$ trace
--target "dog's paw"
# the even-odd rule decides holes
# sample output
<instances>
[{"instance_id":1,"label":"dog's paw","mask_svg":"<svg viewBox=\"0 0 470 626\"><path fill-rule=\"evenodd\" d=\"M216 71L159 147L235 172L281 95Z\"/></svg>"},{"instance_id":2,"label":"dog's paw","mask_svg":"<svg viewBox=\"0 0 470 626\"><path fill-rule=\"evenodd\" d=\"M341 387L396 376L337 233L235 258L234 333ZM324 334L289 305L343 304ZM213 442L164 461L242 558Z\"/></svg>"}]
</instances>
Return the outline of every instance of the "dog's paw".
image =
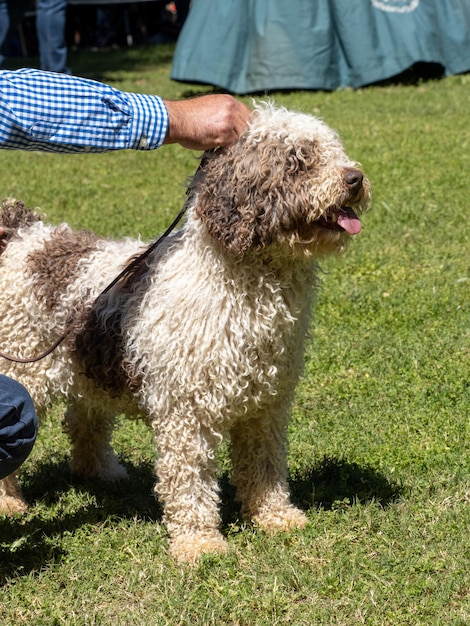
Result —
<instances>
[{"instance_id":1,"label":"dog's paw","mask_svg":"<svg viewBox=\"0 0 470 626\"><path fill-rule=\"evenodd\" d=\"M196 564L202 555L207 554L223 554L227 552L228 548L227 543L219 532L207 533L196 533L180 535L172 538L170 542L170 553L173 558L181 563Z\"/></svg>"},{"instance_id":2,"label":"dog's paw","mask_svg":"<svg viewBox=\"0 0 470 626\"><path fill-rule=\"evenodd\" d=\"M262 529L268 532L287 531L296 528L303 528L308 524L308 519L304 513L299 509L293 506L289 506L284 508L267 510L260 512L253 517L253 522Z\"/></svg>"},{"instance_id":3,"label":"dog's paw","mask_svg":"<svg viewBox=\"0 0 470 626\"><path fill-rule=\"evenodd\" d=\"M0 498L0 515L12 516L16 514L23 514L27 512L28 508L26 501L22 497L10 496L6 495L1 497Z\"/></svg>"},{"instance_id":4,"label":"dog's paw","mask_svg":"<svg viewBox=\"0 0 470 626\"><path fill-rule=\"evenodd\" d=\"M109 482L115 482L129 479L129 475L127 471L123 465L116 460L110 464L105 467L100 469L98 476L103 480Z\"/></svg>"},{"instance_id":5,"label":"dog's paw","mask_svg":"<svg viewBox=\"0 0 470 626\"><path fill-rule=\"evenodd\" d=\"M74 458L71 463L71 472L75 475L85 479L98 478L107 482L117 482L121 480L127 480L129 477L128 473L124 466L118 461L117 457L113 456L109 456L106 460L106 462L101 464L91 462L90 459Z\"/></svg>"}]
</instances>

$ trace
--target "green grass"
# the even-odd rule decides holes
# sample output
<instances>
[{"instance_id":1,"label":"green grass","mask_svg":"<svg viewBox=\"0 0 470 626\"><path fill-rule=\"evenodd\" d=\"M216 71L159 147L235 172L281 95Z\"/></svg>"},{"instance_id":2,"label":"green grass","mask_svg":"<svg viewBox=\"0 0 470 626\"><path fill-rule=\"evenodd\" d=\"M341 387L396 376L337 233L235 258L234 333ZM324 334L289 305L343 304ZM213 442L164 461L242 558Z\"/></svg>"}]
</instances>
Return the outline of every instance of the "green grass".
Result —
<instances>
[{"instance_id":1,"label":"green grass","mask_svg":"<svg viewBox=\"0 0 470 626\"><path fill-rule=\"evenodd\" d=\"M152 497L152 437L143 424L123 421L115 435L115 446L130 471L131 483L114 486L78 482L69 474L67 441L60 429L60 406L46 420L35 448L21 475L25 493L32 505L25 518L0 519L0 619L3 624L132 625L354 625L462 625L470 622L470 526L469 349L470 277L468 207L469 156L468 75L418 84L326 93L300 92L270 94L277 103L318 115L339 131L351 156L361 161L373 184L373 207L364 218L364 230L342 258L325 261L304 375L297 394L290 433L289 465L294 498L308 513L310 524L306 530L270 537L241 522L229 483L227 456L221 451L224 530L231 548L228 556L205 557L196 569L177 567L166 554L167 540L159 506ZM5 152L0 154L1 196L12 195L44 210L53 223L61 220L105 234L153 237L171 221L184 199L184 180L195 170L194 154L171 145L151 154L130 152L108 155L66 156ZM170 99L208 90L170 82L171 46L71 57L73 72L108 81L123 89L158 93Z\"/></svg>"}]
</instances>

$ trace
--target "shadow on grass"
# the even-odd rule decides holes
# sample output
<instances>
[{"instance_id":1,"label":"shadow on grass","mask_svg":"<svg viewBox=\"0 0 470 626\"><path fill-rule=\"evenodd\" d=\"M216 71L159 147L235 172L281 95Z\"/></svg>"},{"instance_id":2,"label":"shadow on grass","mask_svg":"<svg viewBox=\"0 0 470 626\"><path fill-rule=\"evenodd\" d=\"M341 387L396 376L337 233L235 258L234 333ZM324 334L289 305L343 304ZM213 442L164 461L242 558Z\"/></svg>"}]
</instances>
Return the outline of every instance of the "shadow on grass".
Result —
<instances>
[{"instance_id":1,"label":"shadow on grass","mask_svg":"<svg viewBox=\"0 0 470 626\"><path fill-rule=\"evenodd\" d=\"M335 510L344 509L356 503L365 504L372 502L376 502L385 507L399 500L403 494L403 488L372 467L349 462L343 459L329 457L325 457L314 466L301 473L291 476L290 481L291 496L294 504L305 511L315 508L321 510ZM224 526L236 521L240 513L240 506L235 500L235 489L230 483L230 476L226 473L221 477L222 503L222 517Z\"/></svg>"},{"instance_id":2,"label":"shadow on grass","mask_svg":"<svg viewBox=\"0 0 470 626\"><path fill-rule=\"evenodd\" d=\"M122 461L129 475L129 479L113 482L109 482L99 479L83 479L71 474L68 462L65 458L58 463L46 462L36 466L34 472L23 481L23 492L28 502L39 502L46 507L50 507L63 500L65 495L69 495L71 500L75 499L76 503L72 502L68 507L80 506L79 499L95 501L95 516L103 515L102 520L108 516L133 517L137 514L143 519L149 517L153 519L161 517L161 510L153 495L154 471L151 464L134 465ZM100 521L99 516L95 521Z\"/></svg>"},{"instance_id":3,"label":"shadow on grass","mask_svg":"<svg viewBox=\"0 0 470 626\"><path fill-rule=\"evenodd\" d=\"M292 498L296 505L303 509L308 509L314 507L325 510L343 508L356 503L364 504L374 501L385 507L397 501L402 496L403 490L399 484L392 481L372 467L349 462L343 459L331 457L324 457L317 465L303 473L292 477L291 484Z\"/></svg>"},{"instance_id":4,"label":"shadow on grass","mask_svg":"<svg viewBox=\"0 0 470 626\"><path fill-rule=\"evenodd\" d=\"M84 526L96 526L113 520L132 519L149 522L159 522L163 513L153 494L154 473L150 465L126 466L131 479L109 484L101 480L78 480L71 475L67 462L64 460L58 463L44 463L37 466L33 474L26 476L23 482L23 493L30 506L38 505L29 515L0 519L0 586L12 578L39 571L47 565L60 562L66 555L62 546L62 537Z\"/></svg>"},{"instance_id":5,"label":"shadow on grass","mask_svg":"<svg viewBox=\"0 0 470 626\"><path fill-rule=\"evenodd\" d=\"M57 463L46 463L39 465L31 475L26 475L23 486L24 495L29 503L37 502L37 510L26 517L4 518L0 520L0 585L15 577L39 571L47 565L60 562L67 555L62 546L62 537L88 525L93 526L124 519L138 519L145 522L161 522L162 511L153 494L154 475L152 465L126 466L131 480L110 484L100 480L79 481L71 476L65 459ZM312 468L291 478L292 499L295 504L306 511L314 507L326 510L341 509L358 502L362 504L374 501L386 506L399 499L402 494L402 489L373 468L361 466L341 459L326 457ZM235 499L235 489L230 483L229 473L225 472L220 478L221 494L221 514L224 527L239 519L241 509Z\"/></svg>"}]
</instances>

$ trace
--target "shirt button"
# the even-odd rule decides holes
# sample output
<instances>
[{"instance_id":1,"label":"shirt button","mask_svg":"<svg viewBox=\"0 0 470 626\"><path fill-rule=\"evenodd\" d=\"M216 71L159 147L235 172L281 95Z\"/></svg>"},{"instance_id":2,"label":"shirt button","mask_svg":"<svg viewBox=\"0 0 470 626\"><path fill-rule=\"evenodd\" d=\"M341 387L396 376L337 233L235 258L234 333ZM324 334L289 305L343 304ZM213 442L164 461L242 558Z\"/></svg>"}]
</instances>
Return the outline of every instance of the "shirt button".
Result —
<instances>
[{"instance_id":1,"label":"shirt button","mask_svg":"<svg viewBox=\"0 0 470 626\"><path fill-rule=\"evenodd\" d=\"M139 146L141 148L148 148L149 144L149 142L148 138L144 136L140 139Z\"/></svg>"}]
</instances>

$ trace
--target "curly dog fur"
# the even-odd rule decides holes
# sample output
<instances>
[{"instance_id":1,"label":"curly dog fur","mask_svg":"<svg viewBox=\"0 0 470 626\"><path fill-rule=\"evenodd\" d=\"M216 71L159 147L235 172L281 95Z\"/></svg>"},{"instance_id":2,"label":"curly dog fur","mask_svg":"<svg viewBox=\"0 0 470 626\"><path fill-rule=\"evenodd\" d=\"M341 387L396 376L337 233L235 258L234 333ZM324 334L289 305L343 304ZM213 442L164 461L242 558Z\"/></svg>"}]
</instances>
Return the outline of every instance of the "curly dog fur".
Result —
<instances>
[{"instance_id":1,"label":"curly dog fur","mask_svg":"<svg viewBox=\"0 0 470 626\"><path fill-rule=\"evenodd\" d=\"M310 323L318 258L343 250L349 238L361 229L358 217L369 203L369 184L357 164L348 158L336 133L319 120L307 115L260 103L247 130L235 145L210 154L191 184L190 204L185 225L166 239L129 280L122 281L104 295L99 294L130 260L146 248L140 240L110 240L85 232L73 232L66 224L52 228L18 203L4 201L2 220L9 240L0 258L0 307L2 330L0 350L26 358L48 348L67 327L72 329L67 338L51 355L33 364L15 364L0 359L0 370L26 385L41 413L57 398L65 397L68 406L65 421L72 448L71 470L81 476L115 480L127 477L109 443L116 414L142 415L153 428L157 451L156 492L162 503L173 555L181 561L196 561L202 553L226 551L226 543L219 529L219 502L215 450L224 439L229 438L234 482L244 516L268 531L304 526L307 516L290 503L286 468L286 430L295 387L302 369L303 346ZM0 482L0 512L13 513L26 509L15 476Z\"/></svg>"}]
</instances>

